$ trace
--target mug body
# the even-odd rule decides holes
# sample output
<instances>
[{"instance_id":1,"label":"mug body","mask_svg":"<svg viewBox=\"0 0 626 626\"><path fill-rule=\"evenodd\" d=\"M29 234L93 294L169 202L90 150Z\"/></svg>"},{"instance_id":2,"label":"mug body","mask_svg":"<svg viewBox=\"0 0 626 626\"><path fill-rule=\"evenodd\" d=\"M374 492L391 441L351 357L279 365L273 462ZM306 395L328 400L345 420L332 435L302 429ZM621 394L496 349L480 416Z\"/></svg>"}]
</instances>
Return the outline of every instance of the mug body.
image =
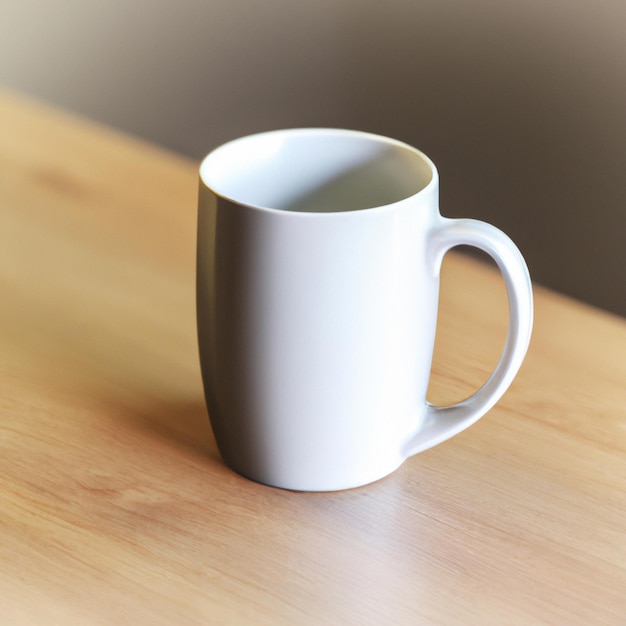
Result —
<instances>
[{"instance_id":1,"label":"mug body","mask_svg":"<svg viewBox=\"0 0 626 626\"><path fill-rule=\"evenodd\" d=\"M421 427L434 343L438 297L438 276L429 260L428 233L439 223L437 171L429 159L415 149L395 141L355 131L304 129L266 133L230 142L208 155L201 167L197 253L197 306L201 366L210 418L220 452L230 468L258 482L295 490L336 490L365 484L389 474L403 462L404 443Z\"/></svg>"}]
</instances>

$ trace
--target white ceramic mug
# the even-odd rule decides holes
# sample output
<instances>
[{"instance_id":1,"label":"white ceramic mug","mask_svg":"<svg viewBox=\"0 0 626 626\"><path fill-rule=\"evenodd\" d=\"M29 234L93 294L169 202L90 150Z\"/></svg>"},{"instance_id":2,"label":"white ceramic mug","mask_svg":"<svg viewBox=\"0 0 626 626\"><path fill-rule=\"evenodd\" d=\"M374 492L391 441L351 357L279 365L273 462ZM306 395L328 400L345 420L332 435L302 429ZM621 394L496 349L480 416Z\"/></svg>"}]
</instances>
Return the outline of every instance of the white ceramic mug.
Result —
<instances>
[{"instance_id":1,"label":"white ceramic mug","mask_svg":"<svg viewBox=\"0 0 626 626\"><path fill-rule=\"evenodd\" d=\"M209 414L221 456L232 469L260 483L296 490L326 491L355 487L378 479L394 471L407 457L443 442L473 424L497 402L514 378L526 353L532 328L532 289L527 267L517 247L498 228L476 220L443 218L438 211L438 171L423 153L403 143L363 132L327 129L295 129L264 133L235 140L212 151L201 164L197 256L197 310L201 365ZM495 258L507 285L510 313L508 337L501 359L488 381L470 398L453 406L435 407L426 401L436 327L440 265L447 250L461 244L476 246Z\"/></svg>"}]
</instances>

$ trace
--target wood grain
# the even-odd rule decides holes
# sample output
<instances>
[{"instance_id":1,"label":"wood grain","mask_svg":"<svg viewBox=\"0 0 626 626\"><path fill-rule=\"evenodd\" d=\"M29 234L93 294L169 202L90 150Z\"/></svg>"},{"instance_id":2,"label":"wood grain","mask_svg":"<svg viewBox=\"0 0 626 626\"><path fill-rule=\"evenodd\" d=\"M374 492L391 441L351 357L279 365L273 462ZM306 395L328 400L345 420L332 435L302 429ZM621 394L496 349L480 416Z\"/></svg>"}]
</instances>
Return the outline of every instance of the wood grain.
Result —
<instances>
[{"instance_id":1,"label":"wood grain","mask_svg":"<svg viewBox=\"0 0 626 626\"><path fill-rule=\"evenodd\" d=\"M195 336L194 287L196 164L136 140L7 93L0 95L0 623L5 624L574 624L625 624L626 616L626 321L536 288L536 328L528 357L512 388L486 418L455 439L409 460L394 475L367 487L335 494L297 494L257 485L226 470L217 454L203 401ZM506 300L500 276L487 266L452 253L444 264L440 322L429 398L448 403L467 395L488 376L499 355L506 332Z\"/></svg>"}]
</instances>

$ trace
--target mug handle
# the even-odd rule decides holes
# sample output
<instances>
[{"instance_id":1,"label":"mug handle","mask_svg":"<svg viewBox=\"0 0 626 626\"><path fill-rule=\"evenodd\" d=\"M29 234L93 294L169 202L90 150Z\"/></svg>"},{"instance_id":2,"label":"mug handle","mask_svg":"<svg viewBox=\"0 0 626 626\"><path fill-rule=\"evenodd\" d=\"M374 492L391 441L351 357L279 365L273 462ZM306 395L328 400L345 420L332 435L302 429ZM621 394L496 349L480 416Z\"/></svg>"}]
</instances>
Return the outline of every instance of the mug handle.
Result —
<instances>
[{"instance_id":1,"label":"mug handle","mask_svg":"<svg viewBox=\"0 0 626 626\"><path fill-rule=\"evenodd\" d=\"M487 223L472 219L454 219L442 218L443 222L436 226L430 234L429 241L430 263L439 274L444 255L453 247L460 245L469 245L481 249L494 259L503 275L507 291L509 307L509 325L506 344L497 366L483 386L467 399L451 406L437 406L427 403L425 418L419 430L404 446L403 453L405 458L432 447L448 439L469 427L494 406L511 384L521 365L529 345L533 321L533 304L532 285L526 264L519 250L509 237L497 228Z\"/></svg>"}]
</instances>

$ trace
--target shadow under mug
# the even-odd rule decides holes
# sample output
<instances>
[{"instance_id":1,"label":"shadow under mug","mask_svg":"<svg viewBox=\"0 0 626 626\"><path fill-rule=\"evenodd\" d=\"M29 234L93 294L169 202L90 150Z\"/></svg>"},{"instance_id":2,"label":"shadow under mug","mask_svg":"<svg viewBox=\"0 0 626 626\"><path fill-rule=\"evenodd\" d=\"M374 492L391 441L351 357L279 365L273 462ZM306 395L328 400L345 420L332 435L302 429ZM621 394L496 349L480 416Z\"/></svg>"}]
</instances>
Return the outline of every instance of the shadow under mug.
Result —
<instances>
[{"instance_id":1,"label":"shadow under mug","mask_svg":"<svg viewBox=\"0 0 626 626\"><path fill-rule=\"evenodd\" d=\"M210 153L201 164L197 240L197 316L202 375L211 423L221 455L232 469L258 482L294 490L321 491L345 489L373 482L394 471L407 457L445 441L477 421L496 403L511 383L524 358L531 335L533 313L531 281L523 257L509 238L495 227L477 220L443 218L438 209L438 172L429 158L414 148L394 140L357 131L326 129L291 129L258 134L229 142ZM440 269L444 253L460 244L475 246L492 256L502 272L507 287L510 316L508 338L499 362L486 383L467 400L447 407L432 406L426 400L436 329Z\"/></svg>"}]
</instances>

